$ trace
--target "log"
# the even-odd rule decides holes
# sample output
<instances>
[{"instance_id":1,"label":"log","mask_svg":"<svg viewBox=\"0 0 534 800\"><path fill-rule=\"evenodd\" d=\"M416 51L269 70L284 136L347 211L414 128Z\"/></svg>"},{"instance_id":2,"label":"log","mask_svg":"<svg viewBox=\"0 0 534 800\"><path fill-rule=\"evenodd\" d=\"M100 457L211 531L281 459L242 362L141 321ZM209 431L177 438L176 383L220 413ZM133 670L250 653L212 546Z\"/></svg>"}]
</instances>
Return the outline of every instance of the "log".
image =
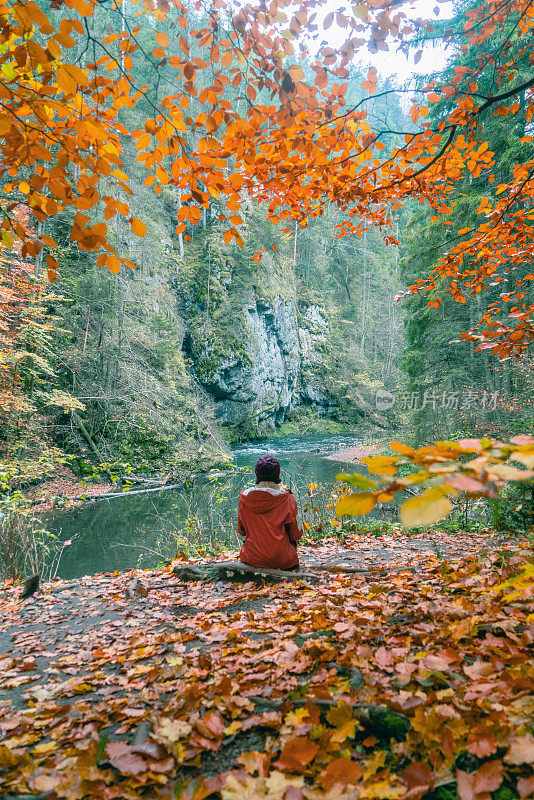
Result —
<instances>
[{"instance_id":1,"label":"log","mask_svg":"<svg viewBox=\"0 0 534 800\"><path fill-rule=\"evenodd\" d=\"M145 597L148 595L148 589L144 583L138 578L135 578L130 584L127 588L126 592L126 596L132 600L136 594Z\"/></svg>"},{"instance_id":2,"label":"log","mask_svg":"<svg viewBox=\"0 0 534 800\"><path fill-rule=\"evenodd\" d=\"M370 568L355 567L332 564L333 565L307 564L312 569L326 571L336 573L354 573L369 574ZM386 569L381 569L377 574L381 576L387 574Z\"/></svg>"},{"instance_id":3,"label":"log","mask_svg":"<svg viewBox=\"0 0 534 800\"><path fill-rule=\"evenodd\" d=\"M402 742L411 728L410 720L404 715L387 707L375 704L354 702L343 700L353 708L353 715L364 728L376 734L382 738L392 738ZM318 706L330 708L338 705L339 701L319 698L271 700L260 696L250 696L248 699L255 703L264 705L274 709L280 708L286 701L295 706L305 706L309 701Z\"/></svg>"},{"instance_id":4,"label":"log","mask_svg":"<svg viewBox=\"0 0 534 800\"><path fill-rule=\"evenodd\" d=\"M47 800L52 794L52 790L38 794L26 794L22 795L4 794L0 796L2 800Z\"/></svg>"},{"instance_id":5,"label":"log","mask_svg":"<svg viewBox=\"0 0 534 800\"><path fill-rule=\"evenodd\" d=\"M206 576L206 571L197 566L185 564L183 565L176 565L173 569L173 574L184 581L195 581L204 580Z\"/></svg>"},{"instance_id":6,"label":"log","mask_svg":"<svg viewBox=\"0 0 534 800\"><path fill-rule=\"evenodd\" d=\"M183 580L230 581L228 580L238 581L260 579L276 582L283 580L295 580L302 579L316 581L318 576L311 573L255 567L236 561L228 561L226 562L214 562L204 565L180 564L173 567L173 574Z\"/></svg>"},{"instance_id":7,"label":"log","mask_svg":"<svg viewBox=\"0 0 534 800\"><path fill-rule=\"evenodd\" d=\"M181 489L185 487L185 482L181 484L159 484L149 488L137 489L131 491L127 490L120 492L116 492L104 494L91 494L85 496L86 500L97 501L118 498L123 498L143 493L143 494L176 489Z\"/></svg>"},{"instance_id":8,"label":"log","mask_svg":"<svg viewBox=\"0 0 534 800\"><path fill-rule=\"evenodd\" d=\"M34 594L38 590L40 581L40 574L36 574L24 580L23 589L20 595L20 599L26 599Z\"/></svg>"},{"instance_id":9,"label":"log","mask_svg":"<svg viewBox=\"0 0 534 800\"><path fill-rule=\"evenodd\" d=\"M86 427L83 421L76 412L77 411L73 410L71 412L72 419L75 423L86 440L97 459L99 463L103 463L104 459L101 453L93 440Z\"/></svg>"},{"instance_id":10,"label":"log","mask_svg":"<svg viewBox=\"0 0 534 800\"><path fill-rule=\"evenodd\" d=\"M477 624L477 637L481 638L488 633L498 637L505 637L512 633L515 635L520 635L525 631L527 626L519 622L515 622L511 620L502 620L500 621L494 621L486 623Z\"/></svg>"}]
</instances>

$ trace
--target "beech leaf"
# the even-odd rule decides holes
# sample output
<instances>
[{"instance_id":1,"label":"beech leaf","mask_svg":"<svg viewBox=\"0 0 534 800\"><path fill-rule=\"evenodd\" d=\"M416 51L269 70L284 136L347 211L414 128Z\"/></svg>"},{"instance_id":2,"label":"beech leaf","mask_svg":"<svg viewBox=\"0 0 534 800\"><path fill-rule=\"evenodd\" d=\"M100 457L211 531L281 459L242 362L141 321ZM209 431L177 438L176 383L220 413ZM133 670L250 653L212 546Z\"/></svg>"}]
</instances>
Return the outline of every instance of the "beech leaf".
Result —
<instances>
[{"instance_id":1,"label":"beech leaf","mask_svg":"<svg viewBox=\"0 0 534 800\"><path fill-rule=\"evenodd\" d=\"M408 528L430 525L435 523L447 516L452 510L452 505L449 499L445 497L438 487L427 489L419 496L408 499L402 505L400 509L400 518L403 525Z\"/></svg>"}]
</instances>

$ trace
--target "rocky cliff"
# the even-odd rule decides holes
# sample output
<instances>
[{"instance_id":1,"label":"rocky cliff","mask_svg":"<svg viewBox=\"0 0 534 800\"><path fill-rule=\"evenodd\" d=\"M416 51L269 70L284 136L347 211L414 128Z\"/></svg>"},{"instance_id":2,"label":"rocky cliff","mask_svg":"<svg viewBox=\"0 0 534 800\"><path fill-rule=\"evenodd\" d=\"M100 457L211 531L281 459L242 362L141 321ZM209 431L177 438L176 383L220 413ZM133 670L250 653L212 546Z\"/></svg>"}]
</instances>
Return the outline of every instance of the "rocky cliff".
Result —
<instances>
[{"instance_id":1,"label":"rocky cliff","mask_svg":"<svg viewBox=\"0 0 534 800\"><path fill-rule=\"evenodd\" d=\"M296 273L294 259L274 246L264 249L272 230L256 215L244 234L251 243L249 250L226 245L216 230L206 234L189 252L187 263L183 261L177 282L182 298L179 310L185 325L183 348L192 378L206 395L214 420L243 436L260 434L281 424L304 407L339 422L359 424L365 405L354 377L352 322L340 321L339 308L332 295ZM264 247L260 260L253 251L260 242Z\"/></svg>"},{"instance_id":2,"label":"rocky cliff","mask_svg":"<svg viewBox=\"0 0 534 800\"><path fill-rule=\"evenodd\" d=\"M245 302L242 309L233 315L233 335L229 336L224 324L207 326L190 334L190 338L196 342L193 351L194 368L201 385L213 397L216 418L223 424L240 425L248 422L253 427L273 427L282 423L298 405L305 404L316 406L319 411L325 412L332 408L332 403L321 388L316 369L324 355L329 327L325 309L315 305L300 307L296 299L276 296L272 300L256 299Z\"/></svg>"},{"instance_id":3,"label":"rocky cliff","mask_svg":"<svg viewBox=\"0 0 534 800\"><path fill-rule=\"evenodd\" d=\"M273 303L259 301L246 305L242 311L242 323L246 338L245 353L229 352L212 372L209 381L204 381L204 387L216 398L216 416L224 423L237 424L249 419L254 419L274 425L283 421L295 403L300 366L299 344L294 302L277 297ZM200 354L199 364L201 371L204 354ZM209 349L205 354L209 357Z\"/></svg>"}]
</instances>

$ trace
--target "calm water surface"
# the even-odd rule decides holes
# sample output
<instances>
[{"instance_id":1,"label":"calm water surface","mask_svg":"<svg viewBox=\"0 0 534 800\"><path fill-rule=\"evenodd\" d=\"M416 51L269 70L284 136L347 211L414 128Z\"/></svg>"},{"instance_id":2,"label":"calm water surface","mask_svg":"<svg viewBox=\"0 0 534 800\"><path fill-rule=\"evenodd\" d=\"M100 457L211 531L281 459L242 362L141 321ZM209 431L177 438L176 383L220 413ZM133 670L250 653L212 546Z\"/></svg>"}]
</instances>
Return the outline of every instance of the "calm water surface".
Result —
<instances>
[{"instance_id":1,"label":"calm water surface","mask_svg":"<svg viewBox=\"0 0 534 800\"><path fill-rule=\"evenodd\" d=\"M46 523L49 530L72 542L64 551L57 577L68 579L105 571L122 570L139 566L150 567L173 555L181 545L218 540L233 548L238 544L236 533L237 500L240 489L254 483L253 468L261 453L275 453L281 464L284 483L291 486L297 499L305 497L308 483L332 484L337 473L346 467L346 462L325 458L342 448L360 443L356 437L348 435L284 437L239 446L232 453L236 469L233 473L213 480L203 477L195 479L187 489L152 492L93 502L77 509L48 515ZM355 472L358 468L353 464L350 471Z\"/></svg>"}]
</instances>

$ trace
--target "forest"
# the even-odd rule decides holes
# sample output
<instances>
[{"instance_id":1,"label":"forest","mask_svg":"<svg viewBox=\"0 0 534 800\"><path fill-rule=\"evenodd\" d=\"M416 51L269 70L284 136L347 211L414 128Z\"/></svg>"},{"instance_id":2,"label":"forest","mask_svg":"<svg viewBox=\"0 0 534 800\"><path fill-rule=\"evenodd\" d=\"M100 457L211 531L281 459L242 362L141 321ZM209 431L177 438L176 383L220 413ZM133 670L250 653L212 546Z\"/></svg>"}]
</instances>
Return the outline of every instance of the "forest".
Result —
<instances>
[{"instance_id":1,"label":"forest","mask_svg":"<svg viewBox=\"0 0 534 800\"><path fill-rule=\"evenodd\" d=\"M0 800L160 800L337 800L518 800L534 798L534 406L534 64L532 0L436 0L435 6L407 0L364 0L339 7L323 0L5 0L0 15ZM268 556L249 556L271 523L242 522L257 498L293 509L277 526Z\"/></svg>"}]
</instances>

